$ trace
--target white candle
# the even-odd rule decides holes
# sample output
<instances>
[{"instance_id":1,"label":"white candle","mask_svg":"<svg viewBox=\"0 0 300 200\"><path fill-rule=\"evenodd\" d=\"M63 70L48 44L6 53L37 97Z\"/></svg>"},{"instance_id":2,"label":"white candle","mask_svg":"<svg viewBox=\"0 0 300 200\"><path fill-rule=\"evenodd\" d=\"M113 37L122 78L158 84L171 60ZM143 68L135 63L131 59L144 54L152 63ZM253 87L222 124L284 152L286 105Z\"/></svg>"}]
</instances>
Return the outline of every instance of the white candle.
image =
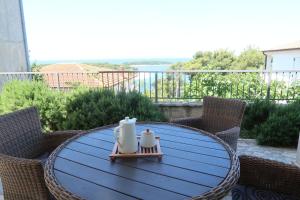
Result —
<instances>
[{"instance_id":1,"label":"white candle","mask_svg":"<svg viewBox=\"0 0 300 200\"><path fill-rule=\"evenodd\" d=\"M296 166L297 164L300 168L300 137L299 135L298 145L296 159Z\"/></svg>"}]
</instances>

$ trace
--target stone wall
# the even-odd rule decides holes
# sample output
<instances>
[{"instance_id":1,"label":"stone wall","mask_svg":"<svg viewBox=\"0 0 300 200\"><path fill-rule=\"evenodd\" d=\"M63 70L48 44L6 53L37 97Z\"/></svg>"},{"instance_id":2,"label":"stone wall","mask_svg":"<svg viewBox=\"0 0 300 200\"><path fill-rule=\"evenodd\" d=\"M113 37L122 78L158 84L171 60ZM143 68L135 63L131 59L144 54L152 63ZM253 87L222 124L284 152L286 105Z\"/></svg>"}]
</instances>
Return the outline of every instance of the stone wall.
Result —
<instances>
[{"instance_id":1,"label":"stone wall","mask_svg":"<svg viewBox=\"0 0 300 200\"><path fill-rule=\"evenodd\" d=\"M23 15L22 0L0 0L0 72L19 72L28 71L29 69L28 54L27 50L26 35Z\"/></svg>"},{"instance_id":2,"label":"stone wall","mask_svg":"<svg viewBox=\"0 0 300 200\"><path fill-rule=\"evenodd\" d=\"M194 117L198 117L202 115L202 103L159 103L156 105L158 105L160 109L165 115L169 120L178 119L176 118Z\"/></svg>"}]
</instances>

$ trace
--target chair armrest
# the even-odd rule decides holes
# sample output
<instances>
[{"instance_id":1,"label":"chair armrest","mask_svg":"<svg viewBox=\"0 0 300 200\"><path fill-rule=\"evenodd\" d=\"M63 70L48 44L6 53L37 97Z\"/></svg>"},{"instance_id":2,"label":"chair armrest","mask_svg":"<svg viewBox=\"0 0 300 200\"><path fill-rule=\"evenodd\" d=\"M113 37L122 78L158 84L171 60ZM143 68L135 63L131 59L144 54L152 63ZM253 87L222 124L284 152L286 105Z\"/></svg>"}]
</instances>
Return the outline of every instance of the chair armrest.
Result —
<instances>
[{"instance_id":1,"label":"chair armrest","mask_svg":"<svg viewBox=\"0 0 300 200\"><path fill-rule=\"evenodd\" d=\"M235 152L237 148L237 141L239 137L240 133L240 127L235 126L235 127L219 132L215 133L216 135L217 136L227 143Z\"/></svg>"},{"instance_id":2,"label":"chair armrest","mask_svg":"<svg viewBox=\"0 0 300 200\"><path fill-rule=\"evenodd\" d=\"M62 143L68 139L78 134L84 132L80 130L67 130L65 131L57 131L50 133L45 134L44 137L44 143L46 151L51 151L53 150Z\"/></svg>"},{"instance_id":3,"label":"chair armrest","mask_svg":"<svg viewBox=\"0 0 300 200\"><path fill-rule=\"evenodd\" d=\"M0 153L0 175L2 183L3 183L4 195L8 197L16 197L18 194L20 198L29 199L49 199L49 193L44 181L44 172L42 162L38 160L19 158L6 155Z\"/></svg>"},{"instance_id":4,"label":"chair armrest","mask_svg":"<svg viewBox=\"0 0 300 200\"><path fill-rule=\"evenodd\" d=\"M171 120L171 123L173 123L187 126L196 128L201 129L203 129L203 121L201 117L192 117L188 118L181 118L173 120Z\"/></svg>"},{"instance_id":5,"label":"chair armrest","mask_svg":"<svg viewBox=\"0 0 300 200\"><path fill-rule=\"evenodd\" d=\"M296 196L300 198L300 168L294 165L287 164L276 161L250 156L243 155L239 157L240 163L240 175L239 184L253 186L260 189L276 191L277 192Z\"/></svg>"}]
</instances>

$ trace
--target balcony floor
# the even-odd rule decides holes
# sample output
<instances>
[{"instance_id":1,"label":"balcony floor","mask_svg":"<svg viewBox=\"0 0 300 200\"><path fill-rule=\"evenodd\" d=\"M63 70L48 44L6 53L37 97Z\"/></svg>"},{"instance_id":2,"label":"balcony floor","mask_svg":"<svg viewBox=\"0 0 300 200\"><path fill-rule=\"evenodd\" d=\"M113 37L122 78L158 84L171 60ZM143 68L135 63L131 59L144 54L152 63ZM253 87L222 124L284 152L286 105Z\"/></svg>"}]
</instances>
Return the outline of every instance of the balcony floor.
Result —
<instances>
[{"instance_id":1,"label":"balcony floor","mask_svg":"<svg viewBox=\"0 0 300 200\"><path fill-rule=\"evenodd\" d=\"M253 139L240 139L239 138L237 151L238 155L250 155L264 158L274 160L280 161L285 163L292 164L295 162L296 158L296 149L294 148L280 148L264 146L257 145L255 140ZM226 196L223 200L231 200L231 193Z\"/></svg>"},{"instance_id":2,"label":"balcony floor","mask_svg":"<svg viewBox=\"0 0 300 200\"><path fill-rule=\"evenodd\" d=\"M239 139L238 143L238 147L237 151L239 155L245 154L247 155L251 155L265 158L279 161L291 164L295 162L296 158L296 149L292 148L277 148L273 147L261 146L257 145L255 140L251 139ZM0 180L0 200L3 200L3 193L1 179ZM223 200L231 200L231 194L227 195Z\"/></svg>"},{"instance_id":3,"label":"balcony floor","mask_svg":"<svg viewBox=\"0 0 300 200\"><path fill-rule=\"evenodd\" d=\"M3 195L3 191L1 179L0 177L0 200L3 200L4 199Z\"/></svg>"},{"instance_id":4,"label":"balcony floor","mask_svg":"<svg viewBox=\"0 0 300 200\"><path fill-rule=\"evenodd\" d=\"M296 158L296 148L281 148L257 145L255 140L253 139L239 139L237 153L240 155L244 154L245 155L251 155L268 159L280 161L285 163L292 164L295 162Z\"/></svg>"}]
</instances>

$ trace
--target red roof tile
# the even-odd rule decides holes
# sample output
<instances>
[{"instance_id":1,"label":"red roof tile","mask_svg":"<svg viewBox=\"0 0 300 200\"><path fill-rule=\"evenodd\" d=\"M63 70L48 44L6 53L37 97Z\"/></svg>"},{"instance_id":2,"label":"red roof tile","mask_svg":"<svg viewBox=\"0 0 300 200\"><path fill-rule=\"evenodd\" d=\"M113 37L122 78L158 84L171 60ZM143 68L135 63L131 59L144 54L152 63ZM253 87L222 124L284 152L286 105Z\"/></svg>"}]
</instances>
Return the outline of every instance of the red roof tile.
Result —
<instances>
[{"instance_id":1,"label":"red roof tile","mask_svg":"<svg viewBox=\"0 0 300 200\"><path fill-rule=\"evenodd\" d=\"M128 73L123 73L119 71L83 64L55 64L53 65L44 66L40 71L46 73L43 75L44 79L50 87L59 88L57 87L64 88L71 88L75 86L81 85L89 87L109 87L114 85L121 84L126 81L135 77L136 73L132 72ZM109 72L105 72L101 73L101 71L111 71Z\"/></svg>"}]
</instances>

